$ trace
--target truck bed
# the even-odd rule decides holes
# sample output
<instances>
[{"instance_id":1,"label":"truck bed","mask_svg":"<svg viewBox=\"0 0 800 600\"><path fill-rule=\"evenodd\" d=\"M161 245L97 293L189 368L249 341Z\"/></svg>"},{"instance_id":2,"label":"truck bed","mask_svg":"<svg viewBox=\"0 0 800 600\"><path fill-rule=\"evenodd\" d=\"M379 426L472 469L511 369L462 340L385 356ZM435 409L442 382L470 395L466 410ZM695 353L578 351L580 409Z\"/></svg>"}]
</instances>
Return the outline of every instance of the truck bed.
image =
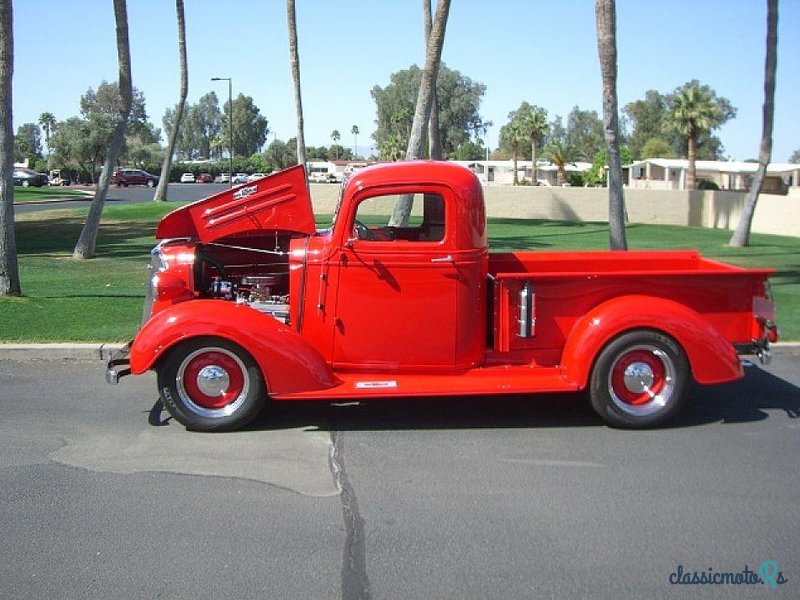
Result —
<instances>
[{"instance_id":1,"label":"truck bed","mask_svg":"<svg viewBox=\"0 0 800 600\"><path fill-rule=\"evenodd\" d=\"M489 347L501 354L520 352L527 356L532 350L535 362L544 365L558 365L561 349L575 321L605 301L625 295L661 298L682 304L696 311L732 343L745 343L751 340L753 298L759 295L765 280L773 271L765 269L746 269L702 258L697 251L645 251L639 252L528 252L491 253L489 260L489 273L495 290L491 293L493 326ZM526 338L518 336L519 295L526 282L532 287L534 297L534 334Z\"/></svg>"}]
</instances>

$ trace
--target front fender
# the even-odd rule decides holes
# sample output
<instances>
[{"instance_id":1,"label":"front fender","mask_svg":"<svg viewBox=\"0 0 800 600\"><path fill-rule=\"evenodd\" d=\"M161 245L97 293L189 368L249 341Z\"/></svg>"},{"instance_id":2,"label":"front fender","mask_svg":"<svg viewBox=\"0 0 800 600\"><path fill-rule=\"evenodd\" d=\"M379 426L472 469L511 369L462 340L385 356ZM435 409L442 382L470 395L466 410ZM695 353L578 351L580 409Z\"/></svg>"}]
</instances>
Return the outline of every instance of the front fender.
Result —
<instances>
[{"instance_id":1,"label":"front fender","mask_svg":"<svg viewBox=\"0 0 800 600\"><path fill-rule=\"evenodd\" d=\"M187 339L203 336L224 338L240 346L250 354L260 367L270 394L292 393L330 388L340 383L318 351L295 332L273 318L247 306L220 300L192 300L164 309L148 321L134 338L130 353L131 373L139 374L153 368L157 362L170 348Z\"/></svg>"},{"instance_id":2,"label":"front fender","mask_svg":"<svg viewBox=\"0 0 800 600\"><path fill-rule=\"evenodd\" d=\"M562 366L566 376L582 388L586 386L596 356L610 340L627 331L638 329L647 329L660 331L674 338L686 353L694 379L700 384L712 384L734 380L743 377L743 370L733 345L695 311L685 305L661 298L640 295L615 298L595 307L575 324L567 339L562 357Z\"/></svg>"}]
</instances>

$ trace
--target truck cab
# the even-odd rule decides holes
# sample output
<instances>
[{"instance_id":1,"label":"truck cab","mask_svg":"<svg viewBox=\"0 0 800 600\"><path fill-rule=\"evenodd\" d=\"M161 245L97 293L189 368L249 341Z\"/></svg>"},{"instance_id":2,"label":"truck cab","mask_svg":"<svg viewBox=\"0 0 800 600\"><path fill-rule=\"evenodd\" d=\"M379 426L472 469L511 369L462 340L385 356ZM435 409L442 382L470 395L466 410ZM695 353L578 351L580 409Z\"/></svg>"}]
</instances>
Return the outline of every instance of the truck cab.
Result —
<instances>
[{"instance_id":1,"label":"truck cab","mask_svg":"<svg viewBox=\"0 0 800 600\"><path fill-rule=\"evenodd\" d=\"M673 417L685 398L688 382L719 383L743 376L736 350L768 356L769 343L777 338L767 270L746 270L703 259L697 252L490 253L482 188L472 172L447 162L417 161L379 165L356 170L342 185L336 213L330 228L316 229L302 165L175 210L161 221L155 235L163 240L152 252L150 287L141 330L122 355L111 359L107 376L111 383L127 372L157 371L163 404L178 421L195 430L237 429L254 418L267 398L278 401L481 394L588 391L594 408L611 426L649 428Z\"/></svg>"}]
</instances>

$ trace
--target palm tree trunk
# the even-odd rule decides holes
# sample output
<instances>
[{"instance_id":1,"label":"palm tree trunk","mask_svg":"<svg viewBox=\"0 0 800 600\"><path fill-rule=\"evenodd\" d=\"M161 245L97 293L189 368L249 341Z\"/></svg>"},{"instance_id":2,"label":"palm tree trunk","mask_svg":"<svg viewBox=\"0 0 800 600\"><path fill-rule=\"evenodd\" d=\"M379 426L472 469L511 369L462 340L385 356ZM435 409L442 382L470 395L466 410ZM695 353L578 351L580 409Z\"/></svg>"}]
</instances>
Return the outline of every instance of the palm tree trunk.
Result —
<instances>
[{"instance_id":1,"label":"palm tree trunk","mask_svg":"<svg viewBox=\"0 0 800 600\"><path fill-rule=\"evenodd\" d=\"M435 81L432 92L431 109L428 125L428 136L429 156L431 159L438 160L442 158L441 146L439 132L439 110L436 92L436 83ZM426 44L426 52L430 37L432 26L432 21L431 0L423 0L424 29Z\"/></svg>"},{"instance_id":2,"label":"palm tree trunk","mask_svg":"<svg viewBox=\"0 0 800 600\"><path fill-rule=\"evenodd\" d=\"M171 171L172 159L176 146L183 117L188 90L188 73L185 29L184 6L183 0L176 0L176 9L178 32L178 39L180 70L180 93L179 102L175 111L173 127L171 132L162 167L159 182L153 200L158 201L166 201Z\"/></svg>"},{"instance_id":3,"label":"palm tree trunk","mask_svg":"<svg viewBox=\"0 0 800 600\"><path fill-rule=\"evenodd\" d=\"M126 0L114 0L114 10L116 25L117 46L119 67L119 87L122 105L106 156L105 165L100 177L95 195L91 205L87 219L73 252L73 259L88 259L94 257L97 236L102 212L113 170L122 145L125 131L132 104L132 89L130 48L129 44Z\"/></svg>"},{"instance_id":4,"label":"palm tree trunk","mask_svg":"<svg viewBox=\"0 0 800 600\"><path fill-rule=\"evenodd\" d=\"M762 137L759 154L759 166L745 201L742 214L736 229L730 241L730 245L738 247L748 246L753 217L756 206L766 173L767 167L771 159L774 115L774 100L777 54L778 0L767 0L767 33L764 88L763 122Z\"/></svg>"},{"instance_id":5,"label":"palm tree trunk","mask_svg":"<svg viewBox=\"0 0 800 600\"><path fill-rule=\"evenodd\" d=\"M450 0L439 0L426 51L426 62L417 99L415 112L406 153L406 160L416 160L422 156L424 144L424 133L429 119L432 102L432 95L440 66L446 26L450 5ZM412 206L411 198L402 197L397 200L389 225L399 227L407 226Z\"/></svg>"},{"instance_id":6,"label":"palm tree trunk","mask_svg":"<svg viewBox=\"0 0 800 600\"><path fill-rule=\"evenodd\" d=\"M532 137L531 140L532 167L531 169L532 173L532 185L536 186L538 181L537 155L537 141L536 137Z\"/></svg>"},{"instance_id":7,"label":"palm tree trunk","mask_svg":"<svg viewBox=\"0 0 800 600\"><path fill-rule=\"evenodd\" d=\"M306 148L304 138L304 125L301 92L299 59L296 21L295 0L287 0L287 19L289 42L289 48L292 77L294 88L296 115L296 127L297 131L296 138L297 163L305 166L307 161L306 156ZM308 187L308 179L306 174L306 184Z\"/></svg>"},{"instance_id":8,"label":"palm tree trunk","mask_svg":"<svg viewBox=\"0 0 800 600\"><path fill-rule=\"evenodd\" d=\"M14 60L13 33L13 13L12 0L0 0L0 184L0 296L21 296L21 291L15 238L13 197L14 143L12 108L13 68Z\"/></svg>"},{"instance_id":9,"label":"palm tree trunk","mask_svg":"<svg viewBox=\"0 0 800 600\"><path fill-rule=\"evenodd\" d=\"M625 228L625 209L619 141L617 85L616 13L614 0L597 0L595 9L598 47L603 86L603 109L604 131L608 157L609 172L608 177L609 207L609 242L611 250L627 250L627 244Z\"/></svg>"},{"instance_id":10,"label":"palm tree trunk","mask_svg":"<svg viewBox=\"0 0 800 600\"><path fill-rule=\"evenodd\" d=\"M687 181L687 190L695 190L696 186L696 157L697 133L694 127L692 125L688 139L688 158Z\"/></svg>"},{"instance_id":11,"label":"palm tree trunk","mask_svg":"<svg viewBox=\"0 0 800 600\"><path fill-rule=\"evenodd\" d=\"M518 174L518 153L516 145L515 145L512 152L513 162L513 185L515 186L519 185Z\"/></svg>"}]
</instances>

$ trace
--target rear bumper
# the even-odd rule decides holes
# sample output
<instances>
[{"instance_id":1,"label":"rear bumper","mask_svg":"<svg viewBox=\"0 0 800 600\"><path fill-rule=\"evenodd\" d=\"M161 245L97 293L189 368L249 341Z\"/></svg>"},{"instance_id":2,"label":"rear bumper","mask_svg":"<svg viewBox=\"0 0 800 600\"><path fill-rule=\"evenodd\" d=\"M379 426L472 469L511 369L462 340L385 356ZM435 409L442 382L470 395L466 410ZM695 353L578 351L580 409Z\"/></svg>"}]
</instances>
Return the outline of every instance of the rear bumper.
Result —
<instances>
[{"instance_id":1,"label":"rear bumper","mask_svg":"<svg viewBox=\"0 0 800 600\"><path fill-rule=\"evenodd\" d=\"M763 338L759 339L753 339L750 343L736 344L735 348L738 355L746 355L757 356L760 362L767 365L771 363L772 355L770 345L771 342L776 342L779 336L778 328L773 323L769 322L765 329L765 334Z\"/></svg>"},{"instance_id":2,"label":"rear bumper","mask_svg":"<svg viewBox=\"0 0 800 600\"><path fill-rule=\"evenodd\" d=\"M129 375L131 372L129 355L132 341L113 353L110 349L101 348L101 358L106 361L107 367L105 377L108 384L116 385L122 377Z\"/></svg>"}]
</instances>

